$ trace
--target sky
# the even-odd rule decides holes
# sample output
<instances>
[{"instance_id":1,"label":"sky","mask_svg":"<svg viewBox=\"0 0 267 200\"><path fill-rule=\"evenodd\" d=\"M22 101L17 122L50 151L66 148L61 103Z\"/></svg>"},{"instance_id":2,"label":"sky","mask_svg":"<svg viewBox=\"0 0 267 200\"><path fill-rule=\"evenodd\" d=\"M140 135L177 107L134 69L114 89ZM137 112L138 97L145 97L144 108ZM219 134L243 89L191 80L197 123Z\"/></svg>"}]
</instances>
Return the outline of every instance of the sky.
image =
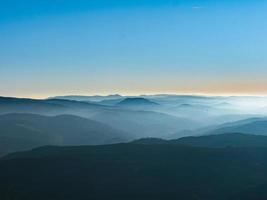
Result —
<instances>
[{"instance_id":1,"label":"sky","mask_svg":"<svg viewBox=\"0 0 267 200\"><path fill-rule=\"evenodd\" d=\"M239 95L267 95L267 0L126 0L12 0L8 1L0 0L0 96L8 96L42 98L50 96L76 94L86 95L101 94L113 94L118 93L128 95L165 93L180 94Z\"/></svg>"}]
</instances>

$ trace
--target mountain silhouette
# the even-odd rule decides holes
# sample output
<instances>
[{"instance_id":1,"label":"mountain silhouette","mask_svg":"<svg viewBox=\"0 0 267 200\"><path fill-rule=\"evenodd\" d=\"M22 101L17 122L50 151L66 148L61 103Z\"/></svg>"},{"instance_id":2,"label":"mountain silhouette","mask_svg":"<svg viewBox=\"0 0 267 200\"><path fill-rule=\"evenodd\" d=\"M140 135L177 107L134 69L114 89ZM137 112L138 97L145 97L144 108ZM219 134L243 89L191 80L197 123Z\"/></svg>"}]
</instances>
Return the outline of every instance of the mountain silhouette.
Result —
<instances>
[{"instance_id":1,"label":"mountain silhouette","mask_svg":"<svg viewBox=\"0 0 267 200\"><path fill-rule=\"evenodd\" d=\"M128 98L124 99L115 105L122 106L154 106L159 105L159 104L144 98L139 98L135 97L137 98Z\"/></svg>"},{"instance_id":2,"label":"mountain silhouette","mask_svg":"<svg viewBox=\"0 0 267 200\"><path fill-rule=\"evenodd\" d=\"M259 135L255 135L239 133L225 133L223 134L210 135L200 136L190 136L172 140L165 140L157 138L144 138L133 141L132 143L137 144L148 144L146 145L160 144L181 145L199 147L215 148L236 147L267 147L267 136Z\"/></svg>"},{"instance_id":3,"label":"mountain silhouette","mask_svg":"<svg viewBox=\"0 0 267 200\"><path fill-rule=\"evenodd\" d=\"M0 151L1 154L17 151L26 150L36 147L46 145L87 145L106 144L127 141L131 138L130 134L116 129L102 123L80 117L69 115L63 115L50 117L33 114L8 114L4 115L0 115L0 142L1 140Z\"/></svg>"},{"instance_id":4,"label":"mountain silhouette","mask_svg":"<svg viewBox=\"0 0 267 200\"><path fill-rule=\"evenodd\" d=\"M122 144L115 145L93 146L61 147L48 146L35 149L31 151L11 154L0 160L0 200L17 199L38 200L64 200L85 199L100 200L98 199L123 200L146 200L150 199L156 200L169 199L192 200L201 199L210 200L241 200L244 195L246 200L267 199L266 187L267 179L267 148L205 148L166 144L158 145Z\"/></svg>"}]
</instances>

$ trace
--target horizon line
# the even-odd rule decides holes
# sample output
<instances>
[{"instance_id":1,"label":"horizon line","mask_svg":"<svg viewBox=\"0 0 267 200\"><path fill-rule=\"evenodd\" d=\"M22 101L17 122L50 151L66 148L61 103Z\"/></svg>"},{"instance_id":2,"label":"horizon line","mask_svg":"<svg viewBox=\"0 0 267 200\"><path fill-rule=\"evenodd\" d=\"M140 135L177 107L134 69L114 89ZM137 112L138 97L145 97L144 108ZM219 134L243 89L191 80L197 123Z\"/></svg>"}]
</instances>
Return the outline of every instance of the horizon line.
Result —
<instances>
[{"instance_id":1,"label":"horizon line","mask_svg":"<svg viewBox=\"0 0 267 200\"><path fill-rule=\"evenodd\" d=\"M153 96L167 95L172 96L193 96L212 97L267 97L267 94L235 94L231 93L227 94L225 93L219 94L199 93L140 93L136 94L114 93L95 93L91 94L90 93L86 94L72 94L46 95L40 95L18 96L14 95L8 96L4 95L0 95L0 97L8 98L12 98L31 99L42 100L51 98L60 97L72 97L76 96L87 97L100 96L105 97L109 96L116 95L124 97Z\"/></svg>"}]
</instances>

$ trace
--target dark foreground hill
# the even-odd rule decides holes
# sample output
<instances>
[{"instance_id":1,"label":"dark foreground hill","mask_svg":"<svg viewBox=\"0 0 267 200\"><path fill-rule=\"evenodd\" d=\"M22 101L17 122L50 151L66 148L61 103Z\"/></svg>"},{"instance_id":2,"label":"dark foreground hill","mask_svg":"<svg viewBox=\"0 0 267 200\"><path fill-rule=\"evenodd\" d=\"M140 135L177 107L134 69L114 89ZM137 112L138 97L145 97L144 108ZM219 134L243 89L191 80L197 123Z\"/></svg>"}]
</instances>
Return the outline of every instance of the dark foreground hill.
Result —
<instances>
[{"instance_id":1,"label":"dark foreground hill","mask_svg":"<svg viewBox=\"0 0 267 200\"><path fill-rule=\"evenodd\" d=\"M170 141L171 143L178 144L188 145L192 146L201 147L220 148L227 147L267 147L267 136L258 135L254 135L239 133L225 133L227 134L210 135L195 137L194 136L181 138L177 140L174 140Z\"/></svg>"},{"instance_id":2,"label":"dark foreground hill","mask_svg":"<svg viewBox=\"0 0 267 200\"><path fill-rule=\"evenodd\" d=\"M267 180L267 148L200 148L166 144L158 145L123 144L118 145L67 147L43 147L27 152L11 154L0 161L0 200L7 200L15 199L24 200L81 200L85 199L96 200L160 200L164 199L169 200L175 199L184 200L254 200L267 199L267 191L262 189L266 188Z\"/></svg>"},{"instance_id":3,"label":"dark foreground hill","mask_svg":"<svg viewBox=\"0 0 267 200\"><path fill-rule=\"evenodd\" d=\"M138 144L144 144L148 145L155 144L177 144L189 146L202 147L214 148L235 147L267 147L267 136L259 135L255 135L239 133L225 133L223 134L209 135L199 136L195 136L183 137L178 139L172 140L165 140L157 138L144 138L137 140L136 140L131 143Z\"/></svg>"},{"instance_id":4,"label":"dark foreground hill","mask_svg":"<svg viewBox=\"0 0 267 200\"><path fill-rule=\"evenodd\" d=\"M8 114L4 115L0 115L0 139L1 143L0 148L0 154L17 151L26 150L40 146L47 145L81 145L104 144L128 141L130 135L104 124L80 117L69 115L63 115L51 117L32 114Z\"/></svg>"}]
</instances>

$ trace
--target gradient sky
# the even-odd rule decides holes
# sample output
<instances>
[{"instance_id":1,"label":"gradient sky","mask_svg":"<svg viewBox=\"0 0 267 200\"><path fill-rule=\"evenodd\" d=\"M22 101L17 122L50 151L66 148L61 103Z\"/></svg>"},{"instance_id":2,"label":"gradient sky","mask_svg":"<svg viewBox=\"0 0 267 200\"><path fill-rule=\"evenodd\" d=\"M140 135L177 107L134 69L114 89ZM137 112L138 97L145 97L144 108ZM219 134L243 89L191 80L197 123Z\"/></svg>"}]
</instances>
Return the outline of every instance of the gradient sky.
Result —
<instances>
[{"instance_id":1,"label":"gradient sky","mask_svg":"<svg viewBox=\"0 0 267 200\"><path fill-rule=\"evenodd\" d=\"M124 94L179 93L230 94L254 94L267 95L267 0L257 0L126 0L11 0L0 2L0 96L39 97L70 94L81 94L85 95L119 93Z\"/></svg>"}]
</instances>

